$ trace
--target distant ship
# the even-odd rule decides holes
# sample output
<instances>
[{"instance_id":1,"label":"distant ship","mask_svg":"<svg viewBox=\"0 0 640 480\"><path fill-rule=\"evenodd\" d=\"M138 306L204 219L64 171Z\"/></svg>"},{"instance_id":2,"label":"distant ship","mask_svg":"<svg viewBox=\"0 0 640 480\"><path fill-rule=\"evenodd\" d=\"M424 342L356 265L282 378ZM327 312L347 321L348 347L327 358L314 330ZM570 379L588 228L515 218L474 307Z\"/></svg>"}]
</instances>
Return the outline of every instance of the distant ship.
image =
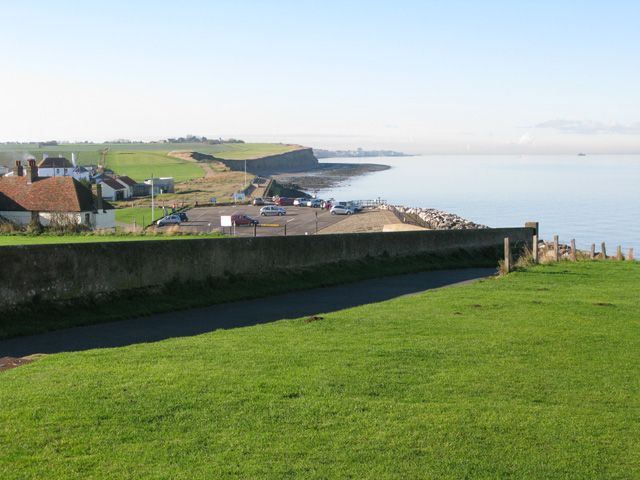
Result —
<instances>
[{"instance_id":1,"label":"distant ship","mask_svg":"<svg viewBox=\"0 0 640 480\"><path fill-rule=\"evenodd\" d=\"M581 152L576 155L580 156L585 156L588 154Z\"/></svg>"}]
</instances>

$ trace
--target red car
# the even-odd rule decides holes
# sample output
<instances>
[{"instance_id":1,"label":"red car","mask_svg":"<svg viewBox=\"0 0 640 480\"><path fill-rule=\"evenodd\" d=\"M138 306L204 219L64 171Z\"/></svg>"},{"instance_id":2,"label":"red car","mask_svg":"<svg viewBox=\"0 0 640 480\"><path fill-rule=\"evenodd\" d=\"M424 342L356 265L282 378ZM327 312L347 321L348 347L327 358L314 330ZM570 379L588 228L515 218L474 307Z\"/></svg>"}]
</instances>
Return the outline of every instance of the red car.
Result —
<instances>
[{"instance_id":1,"label":"red car","mask_svg":"<svg viewBox=\"0 0 640 480\"><path fill-rule=\"evenodd\" d=\"M259 224L259 221L247 215L241 214L232 214L231 217L232 224L235 224L236 226L245 225L255 225Z\"/></svg>"},{"instance_id":2,"label":"red car","mask_svg":"<svg viewBox=\"0 0 640 480\"><path fill-rule=\"evenodd\" d=\"M280 197L275 200L276 205L281 206L293 206L294 199L292 198L284 197Z\"/></svg>"}]
</instances>

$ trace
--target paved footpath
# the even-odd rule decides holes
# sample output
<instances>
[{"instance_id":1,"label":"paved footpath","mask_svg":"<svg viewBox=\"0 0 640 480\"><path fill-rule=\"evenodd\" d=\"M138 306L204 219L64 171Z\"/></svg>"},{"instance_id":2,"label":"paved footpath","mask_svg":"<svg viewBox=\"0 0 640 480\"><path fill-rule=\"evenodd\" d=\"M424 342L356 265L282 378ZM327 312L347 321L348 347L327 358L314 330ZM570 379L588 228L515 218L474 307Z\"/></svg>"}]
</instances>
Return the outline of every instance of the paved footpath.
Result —
<instances>
[{"instance_id":1,"label":"paved footpath","mask_svg":"<svg viewBox=\"0 0 640 480\"><path fill-rule=\"evenodd\" d=\"M488 268L434 271L368 280L349 284L290 293L270 297L216 305L195 309L161 314L133 319L72 328L31 336L0 340L0 356L22 357L39 353L52 353L124 346L138 343L153 342L169 338L196 335L220 329L243 327L263 323L309 316L387 300L436 288L464 283L495 274L496 269Z\"/></svg>"}]
</instances>

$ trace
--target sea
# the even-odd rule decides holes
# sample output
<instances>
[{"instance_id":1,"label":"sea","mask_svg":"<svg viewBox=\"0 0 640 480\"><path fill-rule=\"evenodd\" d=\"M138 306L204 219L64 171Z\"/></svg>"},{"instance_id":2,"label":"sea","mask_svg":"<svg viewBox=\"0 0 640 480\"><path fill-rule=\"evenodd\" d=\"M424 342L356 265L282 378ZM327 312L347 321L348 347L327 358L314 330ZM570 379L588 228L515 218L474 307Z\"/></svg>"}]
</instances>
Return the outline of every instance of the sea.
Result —
<instances>
[{"instance_id":1,"label":"sea","mask_svg":"<svg viewBox=\"0 0 640 480\"><path fill-rule=\"evenodd\" d=\"M492 227L511 227L524 225L527 221L539 221L541 238L549 240L557 233L562 244L575 238L578 248L588 249L593 242L600 248L600 242L606 242L608 252L614 253L618 244L626 250L634 247L636 258L640 257L640 155L543 155L529 156L425 155L405 157L331 158L320 163L375 163L389 165L390 169L350 178L343 183L317 193L318 198L333 198L339 201L381 199L396 205L431 208L457 214L466 219Z\"/></svg>"}]
</instances>

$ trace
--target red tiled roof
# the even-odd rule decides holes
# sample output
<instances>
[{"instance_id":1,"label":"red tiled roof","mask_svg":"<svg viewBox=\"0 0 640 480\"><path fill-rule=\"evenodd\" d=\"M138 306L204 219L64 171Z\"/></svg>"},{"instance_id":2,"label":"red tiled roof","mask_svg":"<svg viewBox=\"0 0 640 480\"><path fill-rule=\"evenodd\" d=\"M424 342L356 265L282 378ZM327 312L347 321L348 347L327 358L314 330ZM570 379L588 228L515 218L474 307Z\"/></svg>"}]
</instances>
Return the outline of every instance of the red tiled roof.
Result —
<instances>
[{"instance_id":1,"label":"red tiled roof","mask_svg":"<svg viewBox=\"0 0 640 480\"><path fill-rule=\"evenodd\" d=\"M38 168L73 168L72 164L67 158L63 157L48 157L42 160L38 164Z\"/></svg>"},{"instance_id":2,"label":"red tiled roof","mask_svg":"<svg viewBox=\"0 0 640 480\"><path fill-rule=\"evenodd\" d=\"M16 177L0 177L0 211L27 211L50 212L82 212L95 210L94 197L90 189L86 187L72 177L52 177L38 178L32 184L27 183L28 178L23 176ZM113 207L104 201L104 209L112 209Z\"/></svg>"}]
</instances>

